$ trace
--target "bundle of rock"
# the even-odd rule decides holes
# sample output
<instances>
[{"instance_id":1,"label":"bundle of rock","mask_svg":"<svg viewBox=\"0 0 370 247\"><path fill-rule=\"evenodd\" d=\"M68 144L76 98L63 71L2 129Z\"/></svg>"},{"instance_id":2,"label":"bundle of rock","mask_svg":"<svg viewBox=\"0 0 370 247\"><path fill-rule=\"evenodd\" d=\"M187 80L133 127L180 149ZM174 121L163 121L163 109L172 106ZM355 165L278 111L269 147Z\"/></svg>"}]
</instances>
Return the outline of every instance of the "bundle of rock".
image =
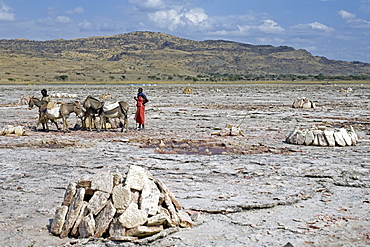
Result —
<instances>
[{"instance_id":1,"label":"bundle of rock","mask_svg":"<svg viewBox=\"0 0 370 247\"><path fill-rule=\"evenodd\" d=\"M49 95L53 98L77 98L78 96L77 94L61 93L53 93Z\"/></svg>"},{"instance_id":2,"label":"bundle of rock","mask_svg":"<svg viewBox=\"0 0 370 247\"><path fill-rule=\"evenodd\" d=\"M191 87L187 87L183 90L183 94L193 94L193 89Z\"/></svg>"},{"instance_id":3,"label":"bundle of rock","mask_svg":"<svg viewBox=\"0 0 370 247\"><path fill-rule=\"evenodd\" d=\"M353 91L351 87L346 88L348 89L341 88L340 91L341 92L345 93L349 93Z\"/></svg>"},{"instance_id":4,"label":"bundle of rock","mask_svg":"<svg viewBox=\"0 0 370 247\"><path fill-rule=\"evenodd\" d=\"M24 127L20 126L14 126L8 125L4 127L0 130L0 135L7 135L14 134L18 136L26 135L25 134L26 131L25 131Z\"/></svg>"},{"instance_id":5,"label":"bundle of rock","mask_svg":"<svg viewBox=\"0 0 370 247\"><path fill-rule=\"evenodd\" d=\"M345 128L341 128L321 127L317 128L303 129L296 126L286 139L287 144L288 143L302 145L328 146L332 147L337 146L354 146L357 144L358 140L357 134L355 132L351 125L349 132Z\"/></svg>"},{"instance_id":6,"label":"bundle of rock","mask_svg":"<svg viewBox=\"0 0 370 247\"><path fill-rule=\"evenodd\" d=\"M54 219L51 226L51 232L63 238L69 236L82 238L93 237L103 237L111 240L130 241L134 241L141 237L149 236L160 232L166 228L181 226L182 227L192 227L194 224L189 215L183 210L179 203L165 185L159 179L155 179L148 171L141 167L134 165L130 167L125 179L121 174L105 173L89 179L81 180L76 183L70 183L65 193L64 201L61 206L57 207Z\"/></svg>"},{"instance_id":7,"label":"bundle of rock","mask_svg":"<svg viewBox=\"0 0 370 247\"><path fill-rule=\"evenodd\" d=\"M113 99L113 96L108 92L103 94L100 96L100 99Z\"/></svg>"},{"instance_id":8,"label":"bundle of rock","mask_svg":"<svg viewBox=\"0 0 370 247\"><path fill-rule=\"evenodd\" d=\"M313 102L309 100L305 97L300 97L295 99L292 105L293 108L314 108L316 107L314 102Z\"/></svg>"},{"instance_id":9,"label":"bundle of rock","mask_svg":"<svg viewBox=\"0 0 370 247\"><path fill-rule=\"evenodd\" d=\"M212 132L211 135L228 136L234 136L243 135L242 130L241 132L240 126L235 125L231 124L226 124L226 127L223 129L219 131Z\"/></svg>"}]
</instances>

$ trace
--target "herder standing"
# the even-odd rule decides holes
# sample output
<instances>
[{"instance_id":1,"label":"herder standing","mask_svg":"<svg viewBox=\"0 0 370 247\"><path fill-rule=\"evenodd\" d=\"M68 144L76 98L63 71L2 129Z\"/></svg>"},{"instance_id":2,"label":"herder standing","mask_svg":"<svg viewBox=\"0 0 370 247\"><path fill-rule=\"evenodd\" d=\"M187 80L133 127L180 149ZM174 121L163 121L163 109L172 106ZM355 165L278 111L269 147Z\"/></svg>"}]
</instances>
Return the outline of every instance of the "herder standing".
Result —
<instances>
[{"instance_id":1,"label":"herder standing","mask_svg":"<svg viewBox=\"0 0 370 247\"><path fill-rule=\"evenodd\" d=\"M136 109L135 120L137 124L138 122L138 128L136 129L144 129L145 119L145 104L149 101L144 93L142 88L140 88L139 87L137 96L133 98L136 100L137 111Z\"/></svg>"},{"instance_id":2,"label":"herder standing","mask_svg":"<svg viewBox=\"0 0 370 247\"><path fill-rule=\"evenodd\" d=\"M41 92L42 96L41 100L43 101L50 102L51 100L51 98L48 94L46 89L42 89Z\"/></svg>"}]
</instances>

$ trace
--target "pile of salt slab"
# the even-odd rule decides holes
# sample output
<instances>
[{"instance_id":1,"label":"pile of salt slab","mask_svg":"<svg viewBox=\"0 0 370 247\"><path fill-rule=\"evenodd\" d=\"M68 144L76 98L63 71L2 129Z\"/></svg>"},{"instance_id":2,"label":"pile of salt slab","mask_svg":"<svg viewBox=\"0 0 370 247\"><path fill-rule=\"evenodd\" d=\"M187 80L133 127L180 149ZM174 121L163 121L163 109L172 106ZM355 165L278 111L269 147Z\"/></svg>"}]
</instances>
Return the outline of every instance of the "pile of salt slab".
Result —
<instances>
[{"instance_id":1,"label":"pile of salt slab","mask_svg":"<svg viewBox=\"0 0 370 247\"><path fill-rule=\"evenodd\" d=\"M25 135L25 131L26 132L23 126L14 126L8 125L4 127L0 130L0 135L6 135L10 134L8 135L14 134L18 136L20 136Z\"/></svg>"},{"instance_id":2,"label":"pile of salt slab","mask_svg":"<svg viewBox=\"0 0 370 247\"><path fill-rule=\"evenodd\" d=\"M240 126L235 125L231 124L226 124L226 127L223 129L222 129L219 131L212 132L211 135L226 136L234 136L243 135L242 130L241 132Z\"/></svg>"},{"instance_id":3,"label":"pile of salt slab","mask_svg":"<svg viewBox=\"0 0 370 247\"><path fill-rule=\"evenodd\" d=\"M188 213L183 210L179 203L161 180L155 178L145 169L139 166L131 165L125 178L120 173L104 173L91 178L81 180L76 183L70 183L66 190L63 203L56 209L55 216L51 226L51 232L63 238L68 236L77 238L100 237L118 241L135 241L142 237L150 236L160 232L165 229L173 227L193 227L194 223Z\"/></svg>"},{"instance_id":4,"label":"pile of salt slab","mask_svg":"<svg viewBox=\"0 0 370 247\"><path fill-rule=\"evenodd\" d=\"M292 105L293 108L314 108L316 107L314 102L311 101L305 97L300 97L295 99Z\"/></svg>"},{"instance_id":5,"label":"pile of salt slab","mask_svg":"<svg viewBox=\"0 0 370 247\"><path fill-rule=\"evenodd\" d=\"M189 87L187 87L183 90L183 94L193 94L193 88Z\"/></svg>"},{"instance_id":6,"label":"pile of salt slab","mask_svg":"<svg viewBox=\"0 0 370 247\"><path fill-rule=\"evenodd\" d=\"M53 98L77 98L78 96L77 94L61 93L52 93L50 96Z\"/></svg>"},{"instance_id":7,"label":"pile of salt slab","mask_svg":"<svg viewBox=\"0 0 370 247\"><path fill-rule=\"evenodd\" d=\"M333 147L336 146L355 146L358 141L358 137L354 130L352 126L350 126L350 130L347 131L345 128L335 128L322 126L318 127L314 127L309 129L303 129L297 126L296 126L286 139L287 144L288 143L302 145L327 146Z\"/></svg>"}]
</instances>

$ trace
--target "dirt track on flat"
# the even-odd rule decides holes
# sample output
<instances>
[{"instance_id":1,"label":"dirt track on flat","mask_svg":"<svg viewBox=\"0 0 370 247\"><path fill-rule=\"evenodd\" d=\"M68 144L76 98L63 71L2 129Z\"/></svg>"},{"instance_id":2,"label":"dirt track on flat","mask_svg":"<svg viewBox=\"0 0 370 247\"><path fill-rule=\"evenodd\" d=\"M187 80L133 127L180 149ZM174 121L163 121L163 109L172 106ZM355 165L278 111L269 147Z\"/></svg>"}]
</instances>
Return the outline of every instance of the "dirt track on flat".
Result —
<instances>
[{"instance_id":1,"label":"dirt track on flat","mask_svg":"<svg viewBox=\"0 0 370 247\"><path fill-rule=\"evenodd\" d=\"M0 86L0 128L9 125L23 125L27 130L25 136L0 136L0 246L7 246L78 246L118 246L123 243L97 240L83 241L68 238L63 239L49 234L49 227L57 206L62 202L65 190L69 183L76 181L87 175L96 174L108 171L125 173L131 164L144 166L156 177L160 178L174 194L185 209L201 212L201 224L189 229L185 229L151 243L150 246L283 246L289 242L294 246L370 246L370 240L370 129L370 84L335 85L326 85L191 85L194 94L183 94L186 85L145 85L144 90L150 100L146 109L146 130L136 131L133 118L134 110L134 99L138 86L87 85ZM37 109L28 110L27 106L18 104L20 97L29 95L39 96L41 88L47 88L50 93L61 93L78 94L76 99L53 99L57 101L83 100L90 94L97 97L107 92L111 93L115 100L124 100L131 104L128 133L122 133L115 129L99 132L91 132L73 128L78 121L74 115L69 118L70 133L57 132L53 125L50 132L35 131L34 127L38 116ZM353 127L359 137L358 146L336 147L323 147L291 145L283 142L296 125L304 127L316 126ZM238 136L216 136L210 134L224 128L228 124L240 124L243 134ZM316 109L297 109L290 107L296 97L306 97L316 103ZM339 89L352 87L352 92L344 93ZM165 148L158 148L161 141L165 144Z\"/></svg>"}]
</instances>

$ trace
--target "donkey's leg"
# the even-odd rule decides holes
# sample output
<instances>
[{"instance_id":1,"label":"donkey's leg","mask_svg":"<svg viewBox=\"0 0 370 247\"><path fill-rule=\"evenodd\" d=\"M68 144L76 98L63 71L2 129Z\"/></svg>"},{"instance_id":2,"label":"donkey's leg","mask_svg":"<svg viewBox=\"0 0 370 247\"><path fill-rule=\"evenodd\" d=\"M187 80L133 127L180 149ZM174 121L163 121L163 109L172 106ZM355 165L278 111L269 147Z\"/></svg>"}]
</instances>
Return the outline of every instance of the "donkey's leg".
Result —
<instances>
[{"instance_id":1,"label":"donkey's leg","mask_svg":"<svg viewBox=\"0 0 370 247\"><path fill-rule=\"evenodd\" d=\"M86 116L82 117L81 118L81 128L82 130L86 130Z\"/></svg>"},{"instance_id":2,"label":"donkey's leg","mask_svg":"<svg viewBox=\"0 0 370 247\"><path fill-rule=\"evenodd\" d=\"M89 124L89 130L92 131L93 121L94 123L95 125L95 121L92 120L94 120L92 116L90 115L88 116Z\"/></svg>"},{"instance_id":3,"label":"donkey's leg","mask_svg":"<svg viewBox=\"0 0 370 247\"><path fill-rule=\"evenodd\" d=\"M42 124L43 130L44 132L45 130L45 123L44 119L46 118L45 114L43 112L39 112L39 115L38 120L36 126L36 131L38 131L38 128L40 124Z\"/></svg>"},{"instance_id":4,"label":"donkey's leg","mask_svg":"<svg viewBox=\"0 0 370 247\"><path fill-rule=\"evenodd\" d=\"M35 130L38 131L38 128L41 123L38 119L38 122L37 122ZM42 123L43 130L45 131L45 125L46 124Z\"/></svg>"},{"instance_id":5,"label":"donkey's leg","mask_svg":"<svg viewBox=\"0 0 370 247\"><path fill-rule=\"evenodd\" d=\"M125 116L122 120L122 118L119 118L119 124L121 128L121 131L122 133L125 128L125 132L128 132L128 120Z\"/></svg>"},{"instance_id":6,"label":"donkey's leg","mask_svg":"<svg viewBox=\"0 0 370 247\"><path fill-rule=\"evenodd\" d=\"M38 131L38 128L41 122L40 116L39 114L39 118L38 118L35 130ZM43 124L42 122L43 130L45 130L44 122Z\"/></svg>"},{"instance_id":7,"label":"donkey's leg","mask_svg":"<svg viewBox=\"0 0 370 247\"><path fill-rule=\"evenodd\" d=\"M38 122L41 123L43 127L43 131L49 131L48 121L46 118L42 119Z\"/></svg>"},{"instance_id":8,"label":"donkey's leg","mask_svg":"<svg viewBox=\"0 0 370 247\"><path fill-rule=\"evenodd\" d=\"M50 119L51 122L54 123L55 127L56 125L57 130L60 130L60 127L59 127L56 119ZM48 125L46 120L46 122L47 127Z\"/></svg>"},{"instance_id":9,"label":"donkey's leg","mask_svg":"<svg viewBox=\"0 0 370 247\"><path fill-rule=\"evenodd\" d=\"M44 130L48 132L49 130L48 121L50 121L46 118L44 119L43 119L41 123L42 123L43 127Z\"/></svg>"},{"instance_id":10,"label":"donkey's leg","mask_svg":"<svg viewBox=\"0 0 370 247\"><path fill-rule=\"evenodd\" d=\"M68 127L68 120L67 122L68 118L67 116L63 116L62 118L63 124L63 131L65 132L69 132L70 131Z\"/></svg>"},{"instance_id":11,"label":"donkey's leg","mask_svg":"<svg viewBox=\"0 0 370 247\"><path fill-rule=\"evenodd\" d=\"M125 124L122 118L120 117L118 117L118 121L117 130L120 126L121 128L121 132L123 132L124 126Z\"/></svg>"},{"instance_id":12,"label":"donkey's leg","mask_svg":"<svg viewBox=\"0 0 370 247\"><path fill-rule=\"evenodd\" d=\"M101 116L100 119L100 126L102 130L103 128L106 132L107 129L106 124L107 118L105 116Z\"/></svg>"},{"instance_id":13,"label":"donkey's leg","mask_svg":"<svg viewBox=\"0 0 370 247\"><path fill-rule=\"evenodd\" d=\"M126 113L124 120L124 123L126 127L126 132L128 132L128 117Z\"/></svg>"}]
</instances>

